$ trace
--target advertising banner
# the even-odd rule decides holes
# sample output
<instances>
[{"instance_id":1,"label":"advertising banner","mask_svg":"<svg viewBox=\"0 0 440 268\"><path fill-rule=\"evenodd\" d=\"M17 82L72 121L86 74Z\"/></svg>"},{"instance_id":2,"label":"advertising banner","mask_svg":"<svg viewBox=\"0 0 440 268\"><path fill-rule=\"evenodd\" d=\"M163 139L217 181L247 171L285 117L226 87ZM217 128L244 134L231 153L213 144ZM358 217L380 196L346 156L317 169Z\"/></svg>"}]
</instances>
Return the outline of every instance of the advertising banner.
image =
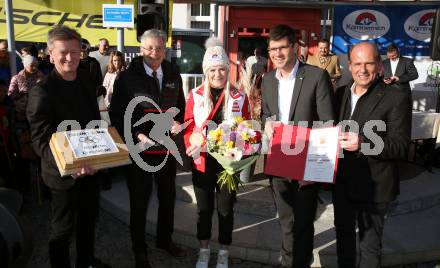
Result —
<instances>
[{"instance_id":1,"label":"advertising banner","mask_svg":"<svg viewBox=\"0 0 440 268\"><path fill-rule=\"evenodd\" d=\"M400 54L414 59L414 63L419 74L419 78L411 82L413 102L413 108L420 111L435 110L440 78L440 62L432 61L429 56L429 43L436 10L438 6L425 5L420 6L347 6L338 6L334 8L332 51L340 58L345 70L343 77L351 76L349 75L346 63L346 54L351 46L362 41L370 41L376 43L382 55L386 55L386 50L389 45L393 43L399 46Z\"/></svg>"},{"instance_id":2,"label":"advertising banner","mask_svg":"<svg viewBox=\"0 0 440 268\"><path fill-rule=\"evenodd\" d=\"M429 6L338 6L334 8L333 33L333 52L338 55L342 53L345 54L352 45L362 41L369 40L374 41L378 46L382 54L386 54L386 48L392 43L398 45L402 55L411 56L428 56L430 36L435 14L435 10L438 6Z\"/></svg>"},{"instance_id":3,"label":"advertising banner","mask_svg":"<svg viewBox=\"0 0 440 268\"><path fill-rule=\"evenodd\" d=\"M42 1L23 0L19 1L13 1L13 18L16 42L47 42L47 32L55 25L65 25L75 29L92 44L97 44L100 38L107 38L111 44L117 44L117 31L112 28L104 28L102 24L102 4L110 2L107 1L69 0L48 0ZM136 39L136 29L125 29L125 46L140 46ZM6 29L6 25L4 5L4 1L0 1L0 28ZM6 31L0 31L0 39L6 39ZM135 4L136 0L126 0L124 4Z\"/></svg>"}]
</instances>

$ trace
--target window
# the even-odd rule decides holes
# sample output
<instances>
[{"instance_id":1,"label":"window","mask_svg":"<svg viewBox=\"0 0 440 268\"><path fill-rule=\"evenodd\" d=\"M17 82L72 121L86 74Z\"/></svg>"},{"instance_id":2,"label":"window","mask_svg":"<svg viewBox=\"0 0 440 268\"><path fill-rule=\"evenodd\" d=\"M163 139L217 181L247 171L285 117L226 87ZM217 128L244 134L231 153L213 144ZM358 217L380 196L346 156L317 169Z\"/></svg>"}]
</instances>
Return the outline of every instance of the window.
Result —
<instances>
[{"instance_id":1,"label":"window","mask_svg":"<svg viewBox=\"0 0 440 268\"><path fill-rule=\"evenodd\" d=\"M210 22L208 21L191 21L191 28L206 29L210 29Z\"/></svg>"},{"instance_id":2,"label":"window","mask_svg":"<svg viewBox=\"0 0 440 268\"><path fill-rule=\"evenodd\" d=\"M210 4L208 3L205 3L201 4L191 4L191 16L210 16Z\"/></svg>"}]
</instances>

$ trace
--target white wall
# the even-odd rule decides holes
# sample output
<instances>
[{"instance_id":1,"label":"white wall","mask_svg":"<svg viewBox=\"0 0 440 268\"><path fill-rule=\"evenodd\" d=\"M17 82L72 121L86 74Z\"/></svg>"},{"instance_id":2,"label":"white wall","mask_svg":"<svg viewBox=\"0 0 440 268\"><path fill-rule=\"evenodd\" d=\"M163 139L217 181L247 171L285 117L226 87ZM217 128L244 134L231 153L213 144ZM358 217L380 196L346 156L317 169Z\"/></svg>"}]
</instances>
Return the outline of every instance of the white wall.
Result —
<instances>
[{"instance_id":1,"label":"white wall","mask_svg":"<svg viewBox=\"0 0 440 268\"><path fill-rule=\"evenodd\" d=\"M173 4L173 13L172 24L172 28L179 28L183 29L190 28L190 4Z\"/></svg>"},{"instance_id":2,"label":"white wall","mask_svg":"<svg viewBox=\"0 0 440 268\"><path fill-rule=\"evenodd\" d=\"M173 14L172 27L175 28L187 29L190 28L191 22L192 21L210 21L210 28L214 33L215 29L214 30L215 23L215 4L211 4L210 9L210 15L209 17L203 16L191 16L191 4L173 4Z\"/></svg>"}]
</instances>

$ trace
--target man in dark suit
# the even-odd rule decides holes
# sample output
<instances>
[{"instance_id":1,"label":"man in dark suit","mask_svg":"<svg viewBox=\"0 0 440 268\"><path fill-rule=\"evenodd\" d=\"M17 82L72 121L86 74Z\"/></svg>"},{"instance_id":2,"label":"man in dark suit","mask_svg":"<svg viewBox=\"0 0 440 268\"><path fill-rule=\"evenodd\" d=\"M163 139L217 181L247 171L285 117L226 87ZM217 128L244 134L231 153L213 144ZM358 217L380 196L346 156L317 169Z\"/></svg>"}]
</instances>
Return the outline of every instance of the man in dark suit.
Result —
<instances>
[{"instance_id":1,"label":"man in dark suit","mask_svg":"<svg viewBox=\"0 0 440 268\"><path fill-rule=\"evenodd\" d=\"M396 160L405 158L410 140L411 116L411 110L408 105L410 98L406 90L390 85L385 84L379 77L380 67L380 56L375 44L364 42L356 45L350 50L348 57L349 66L354 82L345 88L339 88L336 94L336 104L339 111L338 117L339 121L350 120L345 122L357 123L358 131L351 129L347 132L342 132L340 139L340 144L343 149L343 156L340 160L333 195L335 223L337 239L338 268L373 268L380 267L381 242L384 223L390 202L395 199L399 192L399 180ZM356 222L359 229L359 242L360 258L356 261Z\"/></svg>"},{"instance_id":2,"label":"man in dark suit","mask_svg":"<svg viewBox=\"0 0 440 268\"><path fill-rule=\"evenodd\" d=\"M70 262L69 250L71 238L76 230L76 267L111 267L94 258L95 223L98 212L99 185L96 173L91 167L85 166L77 173L71 176L61 177L49 146L51 135L67 120L77 122L81 129L85 129L92 120L101 120L96 99L95 85L91 81L89 72L78 68L80 62L81 42L81 37L76 31L64 26L57 26L49 31L47 45L50 56L54 64L54 68L46 80L29 91L29 96L27 108L27 117L29 122L34 150L41 158L41 165L43 181L50 188L52 198L51 202L52 218L49 239L49 257L52 268L70 268Z\"/></svg>"},{"instance_id":3,"label":"man in dark suit","mask_svg":"<svg viewBox=\"0 0 440 268\"><path fill-rule=\"evenodd\" d=\"M389 58L383 61L384 73L384 79L383 79L386 84L394 84L398 86L407 91L411 91L410 87L409 82L414 80L418 78L418 73L412 59L400 56L398 47L392 43L387 49L387 57Z\"/></svg>"},{"instance_id":4,"label":"man in dark suit","mask_svg":"<svg viewBox=\"0 0 440 268\"><path fill-rule=\"evenodd\" d=\"M125 137L125 139L131 138L133 142L145 144L148 149L141 153L141 161L134 160L135 164L128 168L127 184L129 192L130 204L130 229L133 249L137 268L145 268L150 267L145 240L146 215L154 179L157 184L157 192L159 204L156 234L156 247L163 249L175 257L184 257L187 253L172 242L172 235L174 227L174 209L176 194L175 184L176 170L176 159L170 155L172 149L161 145L159 139L169 139L179 132L180 126L183 122L185 105L181 76L177 69L165 60L167 35L162 31L152 29L145 32L141 37L141 56L133 59L128 69L120 74L115 82L111 108L109 112L111 121L122 136L124 135L124 125L131 128L132 137ZM167 124L163 116L160 122L147 121L141 124L135 124L143 118L159 118L160 114L175 115L164 128L170 130L161 137L155 137L156 130L162 130L160 123ZM130 122L124 122L124 115L129 103L136 97L149 97L155 104L143 101L136 106ZM179 108L178 114L170 113L169 109Z\"/></svg>"},{"instance_id":5,"label":"man in dark suit","mask_svg":"<svg viewBox=\"0 0 440 268\"><path fill-rule=\"evenodd\" d=\"M301 121L308 123L310 129L314 121L326 121L334 119L332 97L333 91L329 75L325 70L299 62L296 53L298 46L294 29L284 25L279 25L271 29L269 36L269 55L276 69L266 74L263 79L262 86L262 116L266 134L270 139L273 134L273 122L279 122L286 124L297 124ZM299 268L310 267L312 257L314 234L314 221L317 205L317 199L318 185L290 180L283 178L273 177L273 184L274 196L278 211L282 234L281 261L282 266ZM285 163L289 165L296 163Z\"/></svg>"}]
</instances>

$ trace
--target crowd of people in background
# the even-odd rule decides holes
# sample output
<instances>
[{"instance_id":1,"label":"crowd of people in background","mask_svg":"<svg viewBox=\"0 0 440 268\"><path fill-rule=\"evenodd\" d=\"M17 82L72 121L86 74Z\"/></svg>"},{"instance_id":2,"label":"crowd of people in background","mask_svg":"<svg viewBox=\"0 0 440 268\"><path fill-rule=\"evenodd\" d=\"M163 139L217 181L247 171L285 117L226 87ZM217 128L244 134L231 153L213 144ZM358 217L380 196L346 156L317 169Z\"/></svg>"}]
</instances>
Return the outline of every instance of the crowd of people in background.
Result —
<instances>
[{"instance_id":1,"label":"crowd of people in background","mask_svg":"<svg viewBox=\"0 0 440 268\"><path fill-rule=\"evenodd\" d=\"M26 116L26 109L28 102L28 94L36 85L45 81L55 67L47 49L39 49L34 45L26 45L20 49L20 53L16 52L17 75L11 76L8 48L7 40L0 40L0 114L1 144L0 159L7 163L6 168L0 171L0 185L6 185L24 194L30 190L31 176L40 176L39 160L31 145L31 138L29 126ZM109 41L102 37L94 49L86 39L81 39L81 48L79 68L86 70L90 75L92 84L96 90L96 95L102 117L110 127L111 123L108 113L115 79L118 74L127 67L122 53L118 51L110 51ZM103 183L103 188L109 189L109 183Z\"/></svg>"},{"instance_id":2,"label":"crowd of people in background","mask_svg":"<svg viewBox=\"0 0 440 268\"><path fill-rule=\"evenodd\" d=\"M79 172L67 178L60 176L50 152L48 139L61 121L76 118L84 128L90 120L104 119L106 126L114 126L123 137L125 124L130 124L134 140L145 145L147 149L142 154L142 160L154 166L165 161L164 167L156 172L145 171L135 164L123 168L130 199L130 231L136 268L151 268L144 238L148 204L154 182L158 188L159 209L155 245L177 258L185 257L187 252L173 242L176 165L176 160L171 157L164 159L168 149L148 136L154 126L148 123L132 125L145 115L145 110L158 108L145 102L135 111L132 122L124 122L124 113L129 102L138 96L147 96L157 103L161 111L179 108L172 120L168 136L175 140L185 121L193 122L183 131L187 157L192 158L192 178L197 204L197 237L200 247L196 268L207 268L211 253L212 219L215 208L219 221L217 268L227 268L234 220L233 209L237 193L218 186L216 174L222 169L213 157L200 152L203 145L191 143L190 136L195 132L204 130L209 119L217 123L237 115L262 122L267 137L273 136L272 117L285 124L301 121L306 122L350 119L360 121L386 118L392 127L383 135L386 149L383 154L371 162L367 156L359 156L358 150L361 142L368 142L362 134L345 132L340 142L348 157L340 162L347 167L338 169L334 195L338 260L340 267L355 267L356 221L361 227L361 267L379 267L382 232L389 204L397 196L395 161L405 157L409 141L410 90L408 82L419 77L411 59L400 57L398 49L394 44L388 48L388 60L382 65L379 53L375 46L364 42L354 46L349 53L349 69L353 82L338 89L337 83L342 74L338 58L330 53L330 42L326 39L319 40L316 54L303 57L293 29L285 25L279 25L270 30L267 55L259 47L241 66L240 80L234 85L229 80L229 57L219 40L209 39L202 63L204 78L203 84L191 90L186 101L181 77L177 68L165 60L167 35L156 29L146 31L141 37L140 56L133 59L129 65L125 62L123 52L112 50L107 39L101 38L95 51L91 51L90 43L75 31L65 26L57 26L49 32L47 52L40 51L33 45L21 48L18 74L10 76L6 41L0 41L0 129L1 143L0 161L8 164L8 169L0 171L1 183L16 189L25 195L29 190L30 166L34 168L45 184L52 203L52 218L49 245L49 257L52 267L70 267L70 239L76 231L76 267L111 267L95 258L93 249L100 183L109 190L108 172L98 172L85 165ZM318 184L293 181L282 178L271 178L275 201L281 226L281 247L280 262L283 267L309 267L312 260L314 230L313 223L317 206ZM368 224L354 217L356 212L372 220ZM16 170L27 172L17 183ZM245 170L244 182L248 181L253 171ZM360 187L370 195L366 197L354 190ZM350 178L357 176L365 180L354 183ZM366 167L374 171L367 177ZM375 98L380 93L383 98Z\"/></svg>"}]
</instances>

